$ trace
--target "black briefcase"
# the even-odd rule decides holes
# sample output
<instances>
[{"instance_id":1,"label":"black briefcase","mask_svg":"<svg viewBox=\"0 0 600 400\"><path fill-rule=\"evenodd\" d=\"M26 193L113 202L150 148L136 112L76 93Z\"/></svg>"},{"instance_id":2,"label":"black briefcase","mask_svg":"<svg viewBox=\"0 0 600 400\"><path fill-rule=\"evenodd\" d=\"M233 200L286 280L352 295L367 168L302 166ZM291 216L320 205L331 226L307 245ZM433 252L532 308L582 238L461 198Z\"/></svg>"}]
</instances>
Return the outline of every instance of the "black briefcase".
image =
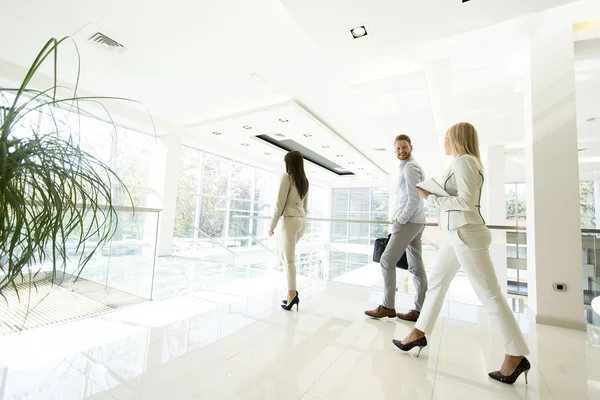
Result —
<instances>
[{"instance_id":1,"label":"black briefcase","mask_svg":"<svg viewBox=\"0 0 600 400\"><path fill-rule=\"evenodd\" d=\"M379 238L375 240L373 256L373 262L380 262L382 256L384 252L390 237L392 237L390 233L387 238ZM408 263L407 259L406 252L404 252L400 260L396 263L396 267L406 270L408 269Z\"/></svg>"}]
</instances>

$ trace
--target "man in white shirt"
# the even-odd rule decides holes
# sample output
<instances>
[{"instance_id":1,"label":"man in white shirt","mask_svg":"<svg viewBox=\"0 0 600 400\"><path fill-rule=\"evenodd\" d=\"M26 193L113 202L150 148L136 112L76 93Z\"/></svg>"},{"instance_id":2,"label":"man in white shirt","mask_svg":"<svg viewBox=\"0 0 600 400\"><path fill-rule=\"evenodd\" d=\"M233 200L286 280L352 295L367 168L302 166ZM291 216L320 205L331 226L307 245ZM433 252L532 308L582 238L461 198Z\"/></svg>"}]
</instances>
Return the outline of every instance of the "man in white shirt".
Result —
<instances>
[{"instance_id":1,"label":"man in white shirt","mask_svg":"<svg viewBox=\"0 0 600 400\"><path fill-rule=\"evenodd\" d=\"M392 234L380 261L384 280L384 299L382 304L373 310L364 311L366 315L375 318L386 317L390 318L397 317L404 320L414 321L418 319L427 289L427 278L422 258L422 236L426 222L423 201L420 196L416 185L426 179L423 170L412 156L413 149L410 138L406 135L400 135L395 138L394 146L395 154L400 161L399 174L396 190L397 196L397 206L392 218ZM407 270L413 274L413 280L416 292L415 299L415 308L406 313L395 313L396 265L406 250L409 269Z\"/></svg>"}]
</instances>

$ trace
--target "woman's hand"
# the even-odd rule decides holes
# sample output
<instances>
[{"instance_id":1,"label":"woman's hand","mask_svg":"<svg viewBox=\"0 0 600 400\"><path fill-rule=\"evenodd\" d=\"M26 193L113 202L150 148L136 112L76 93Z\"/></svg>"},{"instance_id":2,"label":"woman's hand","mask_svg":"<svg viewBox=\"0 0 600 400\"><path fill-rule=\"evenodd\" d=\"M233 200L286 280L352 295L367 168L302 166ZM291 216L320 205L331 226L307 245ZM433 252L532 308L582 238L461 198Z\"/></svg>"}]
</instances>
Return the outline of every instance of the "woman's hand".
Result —
<instances>
[{"instance_id":1,"label":"woman's hand","mask_svg":"<svg viewBox=\"0 0 600 400\"><path fill-rule=\"evenodd\" d=\"M271 238L274 234L274 231L271 229L269 229L268 233Z\"/></svg>"},{"instance_id":2,"label":"woman's hand","mask_svg":"<svg viewBox=\"0 0 600 400\"><path fill-rule=\"evenodd\" d=\"M427 200L430 194L429 192L421 188L417 188L419 191L420 196L424 199Z\"/></svg>"}]
</instances>

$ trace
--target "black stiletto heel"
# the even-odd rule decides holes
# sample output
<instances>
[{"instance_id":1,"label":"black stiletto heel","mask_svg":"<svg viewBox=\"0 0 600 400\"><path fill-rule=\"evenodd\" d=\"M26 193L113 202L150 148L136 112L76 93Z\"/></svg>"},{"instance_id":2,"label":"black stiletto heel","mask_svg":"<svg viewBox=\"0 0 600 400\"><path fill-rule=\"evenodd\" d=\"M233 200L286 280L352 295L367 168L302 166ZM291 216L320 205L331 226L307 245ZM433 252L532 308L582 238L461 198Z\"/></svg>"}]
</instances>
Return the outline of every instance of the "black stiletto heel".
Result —
<instances>
[{"instance_id":1,"label":"black stiletto heel","mask_svg":"<svg viewBox=\"0 0 600 400\"><path fill-rule=\"evenodd\" d=\"M419 355L423 348L427 346L427 341L425 337L423 337L406 344L402 344L402 342L398 340L393 340L393 344L398 348L403 351L407 352L415 347L419 347L419 350L416 356L417 358Z\"/></svg>"},{"instance_id":2,"label":"black stiletto heel","mask_svg":"<svg viewBox=\"0 0 600 400\"><path fill-rule=\"evenodd\" d=\"M283 299L282 302L283 304L287 304L288 303L287 299ZM298 291L296 291L296 296L298 296Z\"/></svg>"},{"instance_id":3,"label":"black stiletto heel","mask_svg":"<svg viewBox=\"0 0 600 400\"><path fill-rule=\"evenodd\" d=\"M282 308L288 311L290 311L295 304L298 312L299 306L299 297L297 292L296 292L297 293L296 295L288 305L287 301L286 303L281 305Z\"/></svg>"},{"instance_id":4,"label":"black stiletto heel","mask_svg":"<svg viewBox=\"0 0 600 400\"><path fill-rule=\"evenodd\" d=\"M507 376L503 375L498 371L495 371L488 374L491 378L500 382L508 384L514 384L516 380L517 380L521 373L524 373L526 384L528 383L527 378L528 373L531 367L529 361L524 357L518 365L511 375Z\"/></svg>"}]
</instances>

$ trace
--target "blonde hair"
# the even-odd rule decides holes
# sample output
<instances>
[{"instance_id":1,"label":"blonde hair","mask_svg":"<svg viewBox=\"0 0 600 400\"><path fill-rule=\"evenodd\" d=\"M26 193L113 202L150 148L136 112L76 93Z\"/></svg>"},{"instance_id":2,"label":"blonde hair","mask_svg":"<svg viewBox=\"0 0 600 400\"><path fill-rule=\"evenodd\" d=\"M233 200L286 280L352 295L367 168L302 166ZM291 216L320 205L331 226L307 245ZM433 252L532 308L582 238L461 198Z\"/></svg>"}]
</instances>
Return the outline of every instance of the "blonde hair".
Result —
<instances>
[{"instance_id":1,"label":"blonde hair","mask_svg":"<svg viewBox=\"0 0 600 400\"><path fill-rule=\"evenodd\" d=\"M470 155L477 159L480 164L482 164L480 156L478 135L474 126L467 122L460 122L449 128L446 134L450 143L450 145L453 150L455 156L462 155Z\"/></svg>"}]
</instances>

